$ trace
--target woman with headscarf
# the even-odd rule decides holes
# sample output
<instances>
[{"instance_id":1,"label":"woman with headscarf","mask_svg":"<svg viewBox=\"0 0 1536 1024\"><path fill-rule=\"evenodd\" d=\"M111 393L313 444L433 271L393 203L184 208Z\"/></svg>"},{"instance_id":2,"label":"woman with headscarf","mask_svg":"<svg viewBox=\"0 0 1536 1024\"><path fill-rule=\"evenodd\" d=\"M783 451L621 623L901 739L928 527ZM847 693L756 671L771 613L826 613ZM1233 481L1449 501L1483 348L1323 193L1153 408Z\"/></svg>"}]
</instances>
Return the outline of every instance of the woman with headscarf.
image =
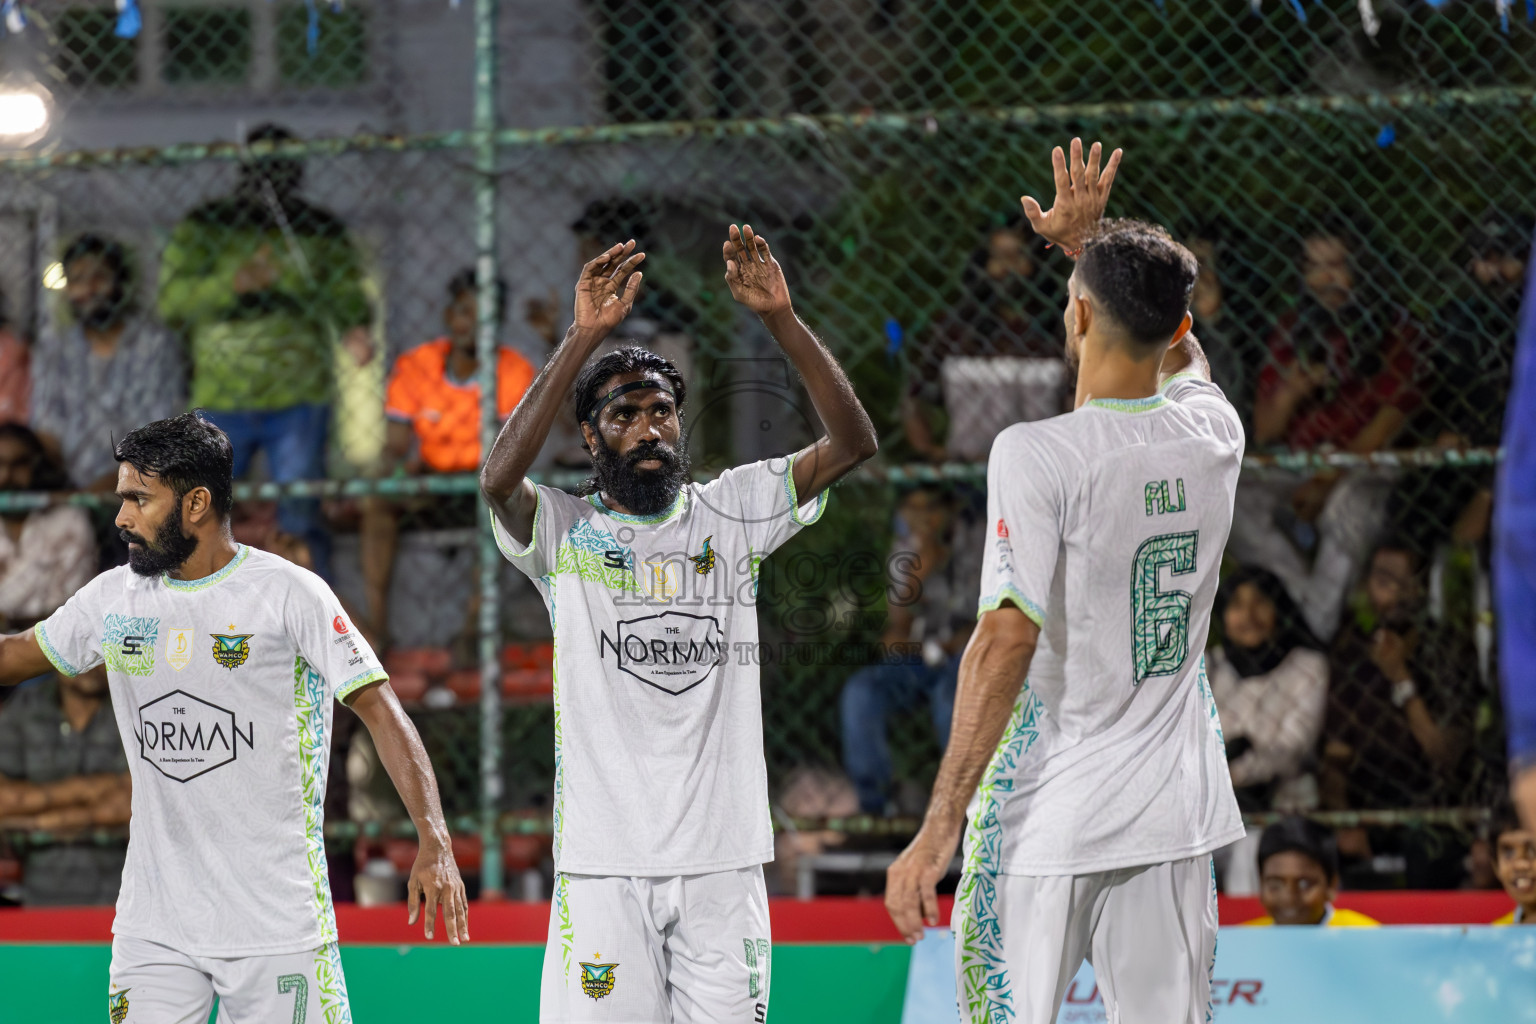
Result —
<instances>
[{"instance_id":1,"label":"woman with headscarf","mask_svg":"<svg viewBox=\"0 0 1536 1024\"><path fill-rule=\"evenodd\" d=\"M1208 654L1208 674L1223 731L1233 785L1243 810L1303 811L1317 806L1317 786L1312 770L1326 710L1329 674L1328 659L1276 575L1261 569L1242 567L1225 578L1218 593L1215 609L1223 628L1223 643Z\"/></svg>"}]
</instances>

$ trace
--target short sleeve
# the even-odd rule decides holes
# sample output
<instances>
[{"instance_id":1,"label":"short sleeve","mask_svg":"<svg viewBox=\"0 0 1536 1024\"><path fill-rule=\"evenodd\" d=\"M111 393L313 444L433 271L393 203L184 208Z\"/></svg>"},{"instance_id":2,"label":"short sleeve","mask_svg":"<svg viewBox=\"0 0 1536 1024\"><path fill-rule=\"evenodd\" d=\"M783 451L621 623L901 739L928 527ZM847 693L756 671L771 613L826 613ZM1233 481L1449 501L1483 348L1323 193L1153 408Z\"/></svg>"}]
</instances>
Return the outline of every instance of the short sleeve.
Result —
<instances>
[{"instance_id":1,"label":"short sleeve","mask_svg":"<svg viewBox=\"0 0 1536 1024\"><path fill-rule=\"evenodd\" d=\"M338 599L323 580L305 570L297 570L298 577L291 585L284 608L284 625L302 657L326 682L336 700L345 701L365 685L389 678L377 656L367 641L348 619Z\"/></svg>"},{"instance_id":2,"label":"short sleeve","mask_svg":"<svg viewBox=\"0 0 1536 1024\"><path fill-rule=\"evenodd\" d=\"M809 501L802 502L796 490L793 471L794 455L783 458L769 459L729 469L697 492L697 500L706 504L719 515L735 519L741 523L754 549L765 555L779 547L804 527L815 523L824 512L828 498L827 491L822 492Z\"/></svg>"},{"instance_id":3,"label":"short sleeve","mask_svg":"<svg viewBox=\"0 0 1536 1024\"><path fill-rule=\"evenodd\" d=\"M1036 438L1030 437L1029 424L1019 424L1001 433L994 444L988 462L988 525L982 562L981 593L977 614L994 610L1011 601L1038 626L1044 626L1045 610L1057 569L1064 526L1065 493L1060 470Z\"/></svg>"},{"instance_id":4,"label":"short sleeve","mask_svg":"<svg viewBox=\"0 0 1536 1024\"><path fill-rule=\"evenodd\" d=\"M513 538L492 509L493 532L499 551L518 569L534 580L538 580L554 571L560 541L573 523L586 509L586 504L580 499L558 489L535 484L537 497L531 541L525 546Z\"/></svg>"},{"instance_id":5,"label":"short sleeve","mask_svg":"<svg viewBox=\"0 0 1536 1024\"><path fill-rule=\"evenodd\" d=\"M411 422L420 410L420 403L417 392L413 352L408 352L397 359L386 384L385 411L388 418L403 422Z\"/></svg>"},{"instance_id":6,"label":"short sleeve","mask_svg":"<svg viewBox=\"0 0 1536 1024\"><path fill-rule=\"evenodd\" d=\"M59 672L73 677L104 662L101 647L102 621L100 594L103 581L114 574L105 573L88 582L46 619L34 626L34 636L40 649Z\"/></svg>"}]
</instances>

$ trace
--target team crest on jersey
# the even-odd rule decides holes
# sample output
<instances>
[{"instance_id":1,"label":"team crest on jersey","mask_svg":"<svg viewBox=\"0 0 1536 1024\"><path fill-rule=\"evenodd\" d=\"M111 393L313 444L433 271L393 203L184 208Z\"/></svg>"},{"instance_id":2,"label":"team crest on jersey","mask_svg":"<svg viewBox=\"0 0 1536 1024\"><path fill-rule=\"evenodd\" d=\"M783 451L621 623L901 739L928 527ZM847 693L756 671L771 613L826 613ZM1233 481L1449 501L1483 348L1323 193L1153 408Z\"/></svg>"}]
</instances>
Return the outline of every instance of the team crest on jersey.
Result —
<instances>
[{"instance_id":1,"label":"team crest on jersey","mask_svg":"<svg viewBox=\"0 0 1536 1024\"><path fill-rule=\"evenodd\" d=\"M601 999L612 992L616 983L615 971L618 964L614 963L607 964L579 962L582 971L581 984L583 992L595 1000ZM600 954L594 954L595 960L600 958Z\"/></svg>"},{"instance_id":2,"label":"team crest on jersey","mask_svg":"<svg viewBox=\"0 0 1536 1024\"><path fill-rule=\"evenodd\" d=\"M121 991L109 994L109 1013L111 1024L124 1024L129 1008L129 1002L126 995L131 989L125 989Z\"/></svg>"},{"instance_id":3,"label":"team crest on jersey","mask_svg":"<svg viewBox=\"0 0 1536 1024\"><path fill-rule=\"evenodd\" d=\"M218 635L211 635L213 643L213 657L216 662L227 669L232 670L244 664L250 653L249 641L253 634Z\"/></svg>"},{"instance_id":4,"label":"team crest on jersey","mask_svg":"<svg viewBox=\"0 0 1536 1024\"><path fill-rule=\"evenodd\" d=\"M694 564L696 574L706 575L715 568L716 556L711 546L712 536L706 537L703 543L703 548L700 554L695 556L689 556L689 560Z\"/></svg>"}]
</instances>

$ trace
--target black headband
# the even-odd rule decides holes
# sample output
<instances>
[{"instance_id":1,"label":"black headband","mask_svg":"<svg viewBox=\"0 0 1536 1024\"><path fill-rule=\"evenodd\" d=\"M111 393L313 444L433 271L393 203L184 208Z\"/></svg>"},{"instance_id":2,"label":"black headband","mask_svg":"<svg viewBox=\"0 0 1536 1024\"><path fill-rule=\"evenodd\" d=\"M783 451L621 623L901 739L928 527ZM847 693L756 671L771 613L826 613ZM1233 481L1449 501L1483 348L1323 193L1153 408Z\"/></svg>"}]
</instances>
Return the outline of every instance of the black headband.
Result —
<instances>
[{"instance_id":1,"label":"black headband","mask_svg":"<svg viewBox=\"0 0 1536 1024\"><path fill-rule=\"evenodd\" d=\"M668 384L652 379L627 382L611 390L594 404L587 417L587 421L595 427L598 418L603 409L614 400L629 392L637 390L659 390L676 399L672 389Z\"/></svg>"}]
</instances>

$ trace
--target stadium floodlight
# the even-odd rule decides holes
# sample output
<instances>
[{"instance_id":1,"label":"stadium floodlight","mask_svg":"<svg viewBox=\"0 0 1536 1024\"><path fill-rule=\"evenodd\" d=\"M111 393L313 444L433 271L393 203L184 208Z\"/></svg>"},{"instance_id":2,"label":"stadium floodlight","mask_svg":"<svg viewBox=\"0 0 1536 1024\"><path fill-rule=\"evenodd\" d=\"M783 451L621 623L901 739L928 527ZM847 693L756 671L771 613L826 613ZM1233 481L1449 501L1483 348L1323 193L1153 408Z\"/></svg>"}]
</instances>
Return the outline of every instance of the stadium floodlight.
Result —
<instances>
[{"instance_id":1,"label":"stadium floodlight","mask_svg":"<svg viewBox=\"0 0 1536 1024\"><path fill-rule=\"evenodd\" d=\"M47 128L50 116L48 103L40 91L29 89L0 90L0 139L17 140L35 136Z\"/></svg>"}]
</instances>

